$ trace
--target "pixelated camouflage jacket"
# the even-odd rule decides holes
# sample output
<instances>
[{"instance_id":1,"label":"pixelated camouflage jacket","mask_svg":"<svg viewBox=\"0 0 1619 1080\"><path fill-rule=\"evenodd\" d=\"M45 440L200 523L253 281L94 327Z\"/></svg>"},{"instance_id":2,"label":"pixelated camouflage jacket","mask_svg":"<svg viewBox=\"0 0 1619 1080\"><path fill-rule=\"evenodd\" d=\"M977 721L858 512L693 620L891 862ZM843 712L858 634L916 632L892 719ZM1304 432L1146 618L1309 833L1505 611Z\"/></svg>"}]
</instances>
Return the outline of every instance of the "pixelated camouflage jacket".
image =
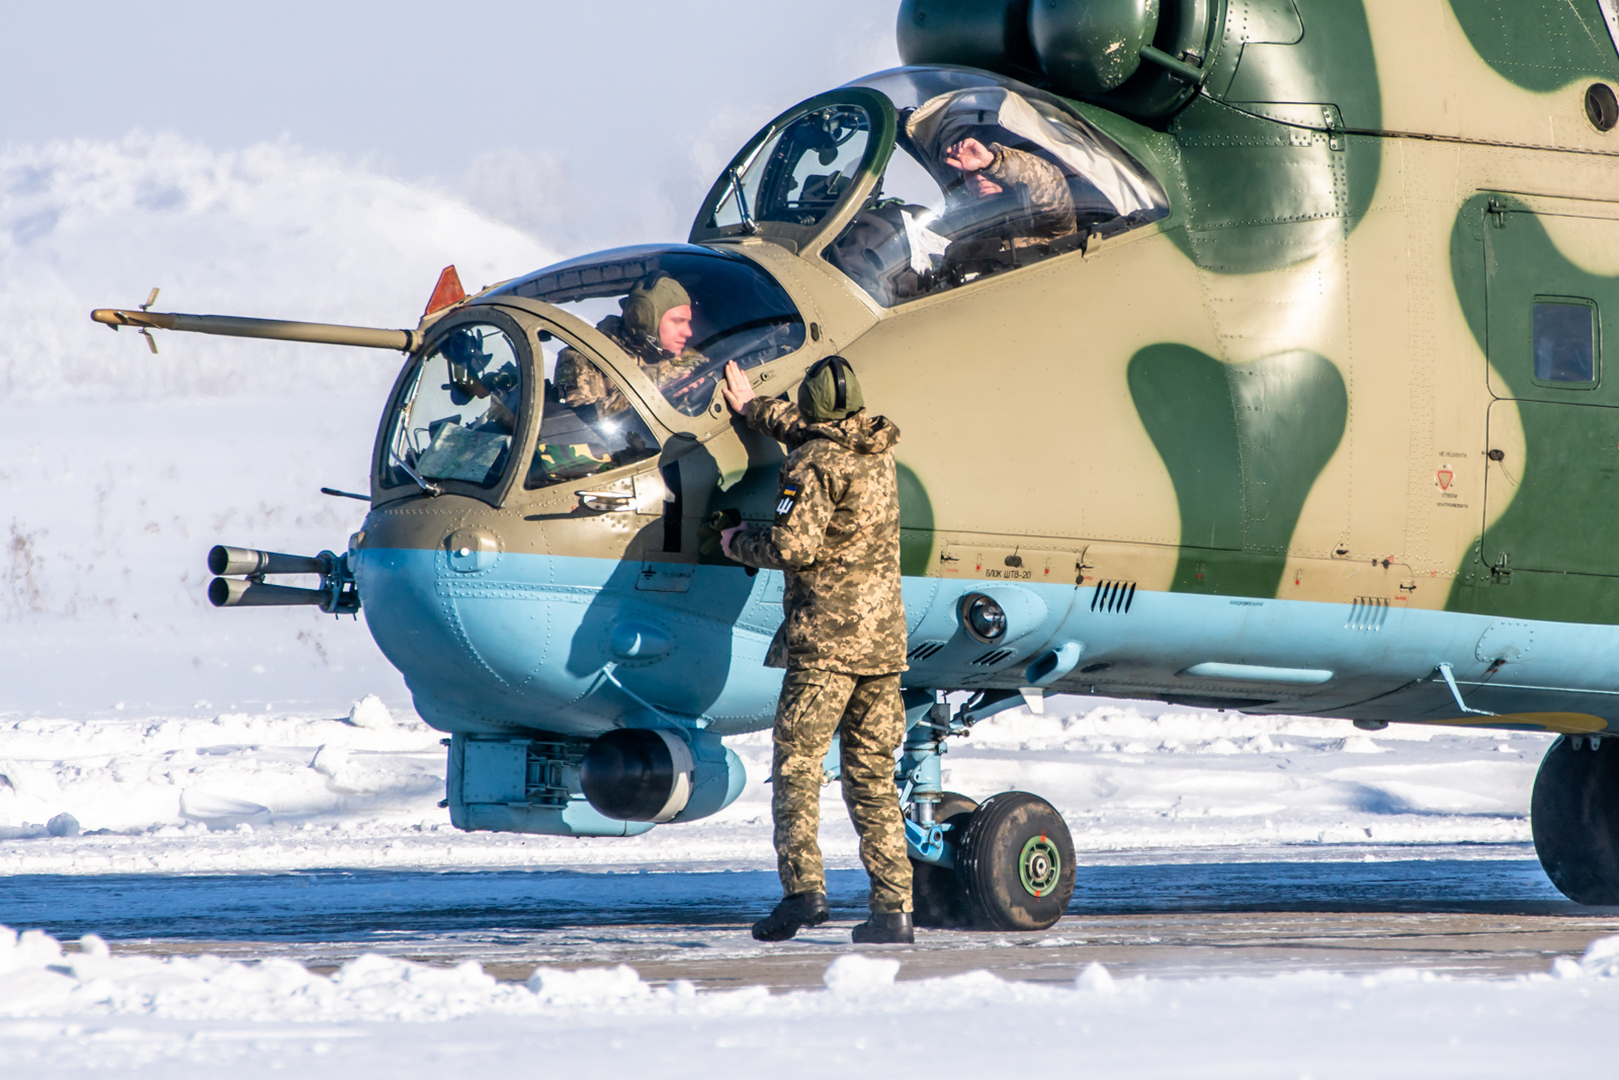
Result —
<instances>
[{"instance_id":1,"label":"pixelated camouflage jacket","mask_svg":"<svg viewBox=\"0 0 1619 1080\"><path fill-rule=\"evenodd\" d=\"M900 430L884 417L871 418L863 411L841 422L806 424L795 406L781 400L754 398L744 413L748 425L782 442L791 450L779 473L780 486L774 526L753 525L733 537L732 548L741 563L785 572L784 622L770 648L766 666L830 670L859 676L905 671L906 627L901 590L899 513L894 449Z\"/></svg>"},{"instance_id":2,"label":"pixelated camouflage jacket","mask_svg":"<svg viewBox=\"0 0 1619 1080\"><path fill-rule=\"evenodd\" d=\"M627 409L629 402L608 376L571 346L559 354L553 378L559 397L572 407L595 403L599 416L610 416ZM656 387L662 389L706 362L707 358L695 349L687 348L678 356L657 348L650 342L636 344L619 316L608 316L595 327L626 350Z\"/></svg>"},{"instance_id":3,"label":"pixelated camouflage jacket","mask_svg":"<svg viewBox=\"0 0 1619 1080\"><path fill-rule=\"evenodd\" d=\"M1022 211L1013 242L1042 242L1073 233L1077 230L1075 210L1067 179L1059 168L1038 156L991 142L987 148L994 156L993 161L981 171L1022 203Z\"/></svg>"}]
</instances>

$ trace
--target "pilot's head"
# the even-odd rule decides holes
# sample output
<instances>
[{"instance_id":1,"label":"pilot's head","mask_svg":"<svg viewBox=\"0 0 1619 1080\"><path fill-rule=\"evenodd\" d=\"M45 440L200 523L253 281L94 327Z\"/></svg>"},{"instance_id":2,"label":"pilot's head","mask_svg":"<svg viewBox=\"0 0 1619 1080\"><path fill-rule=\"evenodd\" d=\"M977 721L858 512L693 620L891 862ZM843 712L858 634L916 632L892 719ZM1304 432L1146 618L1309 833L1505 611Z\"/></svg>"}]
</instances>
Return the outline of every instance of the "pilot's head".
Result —
<instances>
[{"instance_id":1,"label":"pilot's head","mask_svg":"<svg viewBox=\"0 0 1619 1080\"><path fill-rule=\"evenodd\" d=\"M678 356L683 352L692 335L692 307L689 295L681 284L666 272L658 271L640 280L621 301L625 326L631 334L648 340L660 348Z\"/></svg>"},{"instance_id":2,"label":"pilot's head","mask_svg":"<svg viewBox=\"0 0 1619 1080\"><path fill-rule=\"evenodd\" d=\"M809 423L821 423L842 421L864 409L863 394L852 367L842 356L831 355L822 359L810 368L798 389L797 404L802 418Z\"/></svg>"}]
</instances>

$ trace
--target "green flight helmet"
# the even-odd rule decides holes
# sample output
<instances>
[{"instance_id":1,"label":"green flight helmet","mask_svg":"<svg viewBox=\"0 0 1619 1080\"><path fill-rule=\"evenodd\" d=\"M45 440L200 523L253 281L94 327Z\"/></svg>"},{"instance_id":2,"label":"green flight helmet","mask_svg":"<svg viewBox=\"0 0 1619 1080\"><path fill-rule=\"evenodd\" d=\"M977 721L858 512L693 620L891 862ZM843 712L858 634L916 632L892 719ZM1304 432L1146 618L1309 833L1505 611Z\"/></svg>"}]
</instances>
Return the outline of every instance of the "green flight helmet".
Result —
<instances>
[{"instance_id":1,"label":"green flight helmet","mask_svg":"<svg viewBox=\"0 0 1619 1080\"><path fill-rule=\"evenodd\" d=\"M659 327L664 316L673 308L691 304L690 296L679 282L665 271L656 271L637 282L620 302L625 326L630 333L644 337L655 344L660 344Z\"/></svg>"},{"instance_id":2,"label":"green flight helmet","mask_svg":"<svg viewBox=\"0 0 1619 1080\"><path fill-rule=\"evenodd\" d=\"M810 368L798 389L797 402L801 415L809 423L840 422L864 409L863 395L857 377L846 359L832 354L820 360Z\"/></svg>"}]
</instances>

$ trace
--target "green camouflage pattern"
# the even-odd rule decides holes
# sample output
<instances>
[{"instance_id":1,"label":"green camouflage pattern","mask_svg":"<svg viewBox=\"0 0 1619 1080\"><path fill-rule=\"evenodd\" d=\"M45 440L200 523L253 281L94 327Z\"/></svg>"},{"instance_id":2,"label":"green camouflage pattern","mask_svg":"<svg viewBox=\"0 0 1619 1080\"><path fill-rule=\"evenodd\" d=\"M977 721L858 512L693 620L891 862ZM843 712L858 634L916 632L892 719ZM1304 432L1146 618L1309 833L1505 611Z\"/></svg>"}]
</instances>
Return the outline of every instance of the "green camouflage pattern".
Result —
<instances>
[{"instance_id":1,"label":"green camouflage pattern","mask_svg":"<svg viewBox=\"0 0 1619 1080\"><path fill-rule=\"evenodd\" d=\"M805 892L826 892L826 880L818 842L819 806L824 760L834 733L840 736L842 794L860 841L860 856L871 882L869 904L873 912L912 911L912 875L894 777L895 756L905 731L905 719L898 674L859 676L829 671L794 668L786 672L773 731L772 802L775 847L784 897Z\"/></svg>"},{"instance_id":2,"label":"green camouflage pattern","mask_svg":"<svg viewBox=\"0 0 1619 1080\"><path fill-rule=\"evenodd\" d=\"M784 571L784 621L766 661L769 666L819 669L858 675L890 674L905 671L906 627L901 591L898 484L893 449L899 440L899 429L885 418L860 413L840 422L805 424L794 405L774 399L754 398L745 409L746 424L788 446L791 451L780 469L775 522L770 528L754 524L732 538L732 552L745 565Z\"/></svg>"}]
</instances>

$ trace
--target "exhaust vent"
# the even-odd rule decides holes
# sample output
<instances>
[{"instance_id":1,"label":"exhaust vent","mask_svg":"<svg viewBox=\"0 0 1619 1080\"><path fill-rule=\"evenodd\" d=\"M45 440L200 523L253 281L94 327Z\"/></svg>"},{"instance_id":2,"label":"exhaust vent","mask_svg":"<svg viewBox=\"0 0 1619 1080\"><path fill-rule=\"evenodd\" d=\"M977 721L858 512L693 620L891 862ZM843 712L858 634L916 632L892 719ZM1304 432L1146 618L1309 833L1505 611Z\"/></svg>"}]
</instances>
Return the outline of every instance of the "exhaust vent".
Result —
<instances>
[{"instance_id":1,"label":"exhaust vent","mask_svg":"<svg viewBox=\"0 0 1619 1080\"><path fill-rule=\"evenodd\" d=\"M1014 656L1015 650L1008 648L994 650L979 657L970 663L974 666L983 666L987 667L996 665Z\"/></svg>"},{"instance_id":2,"label":"exhaust vent","mask_svg":"<svg viewBox=\"0 0 1619 1080\"><path fill-rule=\"evenodd\" d=\"M1382 629L1386 621L1391 603L1387 598L1360 597L1353 601L1350 614L1345 625L1345 629L1377 632Z\"/></svg>"},{"instance_id":3,"label":"exhaust vent","mask_svg":"<svg viewBox=\"0 0 1619 1080\"><path fill-rule=\"evenodd\" d=\"M925 641L916 645L907 655L907 659L913 661L924 661L934 656L945 647L945 643L937 641Z\"/></svg>"},{"instance_id":4,"label":"exhaust vent","mask_svg":"<svg viewBox=\"0 0 1619 1080\"><path fill-rule=\"evenodd\" d=\"M1091 612L1114 613L1128 613L1132 605L1137 583L1120 581L1099 581L1096 585L1090 608Z\"/></svg>"}]
</instances>

